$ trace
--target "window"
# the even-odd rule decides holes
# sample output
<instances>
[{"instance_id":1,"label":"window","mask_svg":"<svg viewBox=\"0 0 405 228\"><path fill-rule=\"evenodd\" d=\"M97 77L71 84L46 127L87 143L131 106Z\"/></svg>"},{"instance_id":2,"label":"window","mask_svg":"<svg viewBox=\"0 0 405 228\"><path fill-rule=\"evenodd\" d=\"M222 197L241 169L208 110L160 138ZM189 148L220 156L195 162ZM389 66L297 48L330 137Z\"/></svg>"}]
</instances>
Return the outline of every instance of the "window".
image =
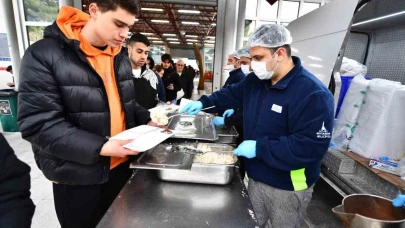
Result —
<instances>
[{"instance_id":1,"label":"window","mask_svg":"<svg viewBox=\"0 0 405 228\"><path fill-rule=\"evenodd\" d=\"M289 23L285 22L281 22L280 24L285 27L288 26Z\"/></svg>"},{"instance_id":2,"label":"window","mask_svg":"<svg viewBox=\"0 0 405 228\"><path fill-rule=\"evenodd\" d=\"M204 54L205 72L211 71L211 72L213 71L213 67L214 53L215 49L213 48L204 48Z\"/></svg>"},{"instance_id":3,"label":"window","mask_svg":"<svg viewBox=\"0 0 405 228\"><path fill-rule=\"evenodd\" d=\"M302 9L300 15L299 15L300 17L320 7L320 4L318 3L303 3Z\"/></svg>"},{"instance_id":4,"label":"window","mask_svg":"<svg viewBox=\"0 0 405 228\"><path fill-rule=\"evenodd\" d=\"M276 22L274 21L258 21L257 24L257 28L261 26L261 25L268 24L276 24Z\"/></svg>"},{"instance_id":5,"label":"window","mask_svg":"<svg viewBox=\"0 0 405 228\"><path fill-rule=\"evenodd\" d=\"M43 38L43 34L45 27L46 26L27 26L28 39L29 45L31 45L37 41Z\"/></svg>"},{"instance_id":6,"label":"window","mask_svg":"<svg viewBox=\"0 0 405 228\"><path fill-rule=\"evenodd\" d=\"M261 18L272 18L276 19L278 14L278 2L274 3L276 4L271 5L265 0L259 0L261 1L260 10L259 14Z\"/></svg>"},{"instance_id":7,"label":"window","mask_svg":"<svg viewBox=\"0 0 405 228\"><path fill-rule=\"evenodd\" d=\"M149 56L154 60L155 64L160 64L161 62L161 57L165 52L165 47L163 46L150 46L150 52Z\"/></svg>"},{"instance_id":8,"label":"window","mask_svg":"<svg viewBox=\"0 0 405 228\"><path fill-rule=\"evenodd\" d=\"M251 20L245 20L244 36L244 37L248 37L252 34L255 29L255 21Z\"/></svg>"},{"instance_id":9,"label":"window","mask_svg":"<svg viewBox=\"0 0 405 228\"><path fill-rule=\"evenodd\" d=\"M285 19L292 20L296 19L298 16L299 4L301 3L297 2L287 1L283 1L282 4L281 15L281 19Z\"/></svg>"},{"instance_id":10,"label":"window","mask_svg":"<svg viewBox=\"0 0 405 228\"><path fill-rule=\"evenodd\" d=\"M26 21L37 22L53 22L57 18L59 7L59 1L57 0L24 0L23 3L24 7L25 19Z\"/></svg>"},{"instance_id":11,"label":"window","mask_svg":"<svg viewBox=\"0 0 405 228\"><path fill-rule=\"evenodd\" d=\"M246 16L256 17L257 3L258 0L250 0L246 1Z\"/></svg>"}]
</instances>

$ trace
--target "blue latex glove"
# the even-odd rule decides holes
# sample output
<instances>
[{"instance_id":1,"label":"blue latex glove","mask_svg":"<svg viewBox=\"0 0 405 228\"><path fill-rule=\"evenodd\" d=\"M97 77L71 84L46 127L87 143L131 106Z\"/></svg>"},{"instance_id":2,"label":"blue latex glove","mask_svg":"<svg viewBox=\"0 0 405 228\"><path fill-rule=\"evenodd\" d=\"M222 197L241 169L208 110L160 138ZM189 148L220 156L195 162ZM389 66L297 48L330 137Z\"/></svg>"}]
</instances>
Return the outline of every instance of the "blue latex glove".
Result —
<instances>
[{"instance_id":1,"label":"blue latex glove","mask_svg":"<svg viewBox=\"0 0 405 228\"><path fill-rule=\"evenodd\" d=\"M398 207L403 207L405 203L405 195L399 195L394 199L393 200L393 206Z\"/></svg>"},{"instance_id":2,"label":"blue latex glove","mask_svg":"<svg viewBox=\"0 0 405 228\"><path fill-rule=\"evenodd\" d=\"M215 117L211 123L212 124L214 124L216 126L223 126L225 124L224 121L224 117Z\"/></svg>"},{"instance_id":3,"label":"blue latex glove","mask_svg":"<svg viewBox=\"0 0 405 228\"><path fill-rule=\"evenodd\" d=\"M235 112L233 109L229 109L227 110L223 113L223 117L228 117L232 116Z\"/></svg>"},{"instance_id":4,"label":"blue latex glove","mask_svg":"<svg viewBox=\"0 0 405 228\"><path fill-rule=\"evenodd\" d=\"M198 101L188 103L181 111L180 109L180 113L185 113L185 112L190 115L194 115L198 114L203 107L203 106L202 102Z\"/></svg>"},{"instance_id":5,"label":"blue latex glove","mask_svg":"<svg viewBox=\"0 0 405 228\"><path fill-rule=\"evenodd\" d=\"M238 147L238 148L233 151L233 154L239 156L243 156L247 158L252 158L256 157L256 141L252 140L244 140Z\"/></svg>"}]
</instances>

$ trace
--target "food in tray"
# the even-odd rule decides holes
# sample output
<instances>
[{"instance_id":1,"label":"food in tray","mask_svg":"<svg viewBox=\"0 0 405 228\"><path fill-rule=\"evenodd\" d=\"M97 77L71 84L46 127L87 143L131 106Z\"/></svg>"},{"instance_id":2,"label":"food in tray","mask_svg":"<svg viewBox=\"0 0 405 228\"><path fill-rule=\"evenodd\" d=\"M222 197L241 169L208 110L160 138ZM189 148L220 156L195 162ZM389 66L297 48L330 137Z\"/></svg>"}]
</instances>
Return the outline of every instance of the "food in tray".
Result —
<instances>
[{"instance_id":1,"label":"food in tray","mask_svg":"<svg viewBox=\"0 0 405 228\"><path fill-rule=\"evenodd\" d=\"M189 121L183 121L179 122L179 125L185 128L189 127L193 125L193 123Z\"/></svg>"},{"instance_id":2,"label":"food in tray","mask_svg":"<svg viewBox=\"0 0 405 228\"><path fill-rule=\"evenodd\" d=\"M160 126L167 125L168 123L168 118L165 113L159 110L160 109L154 109L156 110L152 110L150 116L153 122L157 123Z\"/></svg>"},{"instance_id":3,"label":"food in tray","mask_svg":"<svg viewBox=\"0 0 405 228\"><path fill-rule=\"evenodd\" d=\"M230 153L224 153L220 154L215 152L208 152L202 155L195 155L194 162L195 163L214 164L232 164L236 162L236 158ZM199 149L203 151L201 148L197 148Z\"/></svg>"}]
</instances>

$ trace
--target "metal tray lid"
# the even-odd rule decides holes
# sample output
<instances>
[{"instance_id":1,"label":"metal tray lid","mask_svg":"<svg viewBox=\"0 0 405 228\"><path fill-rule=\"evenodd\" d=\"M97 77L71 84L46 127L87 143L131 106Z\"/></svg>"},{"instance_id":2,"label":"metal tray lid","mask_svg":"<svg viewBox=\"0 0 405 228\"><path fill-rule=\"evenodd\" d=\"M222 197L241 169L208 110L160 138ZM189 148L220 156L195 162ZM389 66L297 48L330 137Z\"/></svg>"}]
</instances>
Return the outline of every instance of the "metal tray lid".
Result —
<instances>
[{"instance_id":1,"label":"metal tray lid","mask_svg":"<svg viewBox=\"0 0 405 228\"><path fill-rule=\"evenodd\" d=\"M167 144L159 144L159 145L141 155L141 156L138 160L133 162L130 166L130 168L151 169L179 169L190 170L194 159L194 155L186 153L179 152L175 153L170 150L171 145Z\"/></svg>"},{"instance_id":2,"label":"metal tray lid","mask_svg":"<svg viewBox=\"0 0 405 228\"><path fill-rule=\"evenodd\" d=\"M215 127L210 123L213 119L213 115L200 112L199 114L195 115L189 115L183 114L175 116L171 119L168 125L168 128L177 132L172 138L176 138L193 139L200 140L215 141L219 139Z\"/></svg>"}]
</instances>

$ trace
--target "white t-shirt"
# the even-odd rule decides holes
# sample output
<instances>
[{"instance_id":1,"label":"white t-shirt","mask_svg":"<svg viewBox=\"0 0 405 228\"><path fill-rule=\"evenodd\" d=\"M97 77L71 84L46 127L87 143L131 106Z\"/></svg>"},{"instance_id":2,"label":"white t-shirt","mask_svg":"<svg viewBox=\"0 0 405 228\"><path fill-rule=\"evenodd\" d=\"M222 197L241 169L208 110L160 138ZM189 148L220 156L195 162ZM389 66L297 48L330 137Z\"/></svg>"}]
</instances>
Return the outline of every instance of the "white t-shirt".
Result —
<instances>
[{"instance_id":1,"label":"white t-shirt","mask_svg":"<svg viewBox=\"0 0 405 228\"><path fill-rule=\"evenodd\" d=\"M141 76L141 69L132 69L132 72L135 78L140 78Z\"/></svg>"}]
</instances>

